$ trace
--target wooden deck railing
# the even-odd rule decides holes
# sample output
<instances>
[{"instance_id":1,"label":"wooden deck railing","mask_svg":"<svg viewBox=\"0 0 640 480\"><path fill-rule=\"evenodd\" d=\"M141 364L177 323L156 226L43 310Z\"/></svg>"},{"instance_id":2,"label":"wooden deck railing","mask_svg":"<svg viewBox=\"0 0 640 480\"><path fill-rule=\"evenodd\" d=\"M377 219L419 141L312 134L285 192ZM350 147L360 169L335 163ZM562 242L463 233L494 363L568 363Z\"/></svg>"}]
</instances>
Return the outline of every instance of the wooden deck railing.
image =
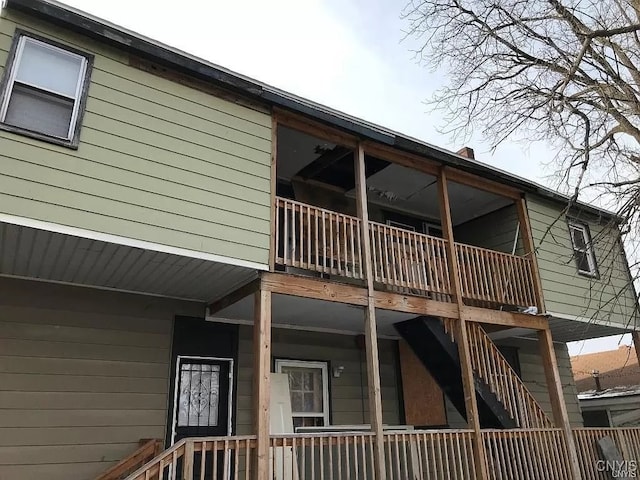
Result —
<instances>
[{"instance_id":1,"label":"wooden deck railing","mask_svg":"<svg viewBox=\"0 0 640 480\"><path fill-rule=\"evenodd\" d=\"M607 436L613 441L622 457L628 463L618 466L623 469L633 469L636 477L640 477L640 427L621 428L578 428L573 430L582 477L586 480L606 480L612 477L611 468L601 462L601 457L599 453L597 441ZM621 478L635 478L629 476L617 475Z\"/></svg>"},{"instance_id":2,"label":"wooden deck railing","mask_svg":"<svg viewBox=\"0 0 640 480\"><path fill-rule=\"evenodd\" d=\"M449 296L451 292L446 250L446 241L440 238L414 232L370 221L370 232L372 247L372 260L374 275L374 281L416 293L428 293L442 301L450 300Z\"/></svg>"},{"instance_id":3,"label":"wooden deck railing","mask_svg":"<svg viewBox=\"0 0 640 480\"><path fill-rule=\"evenodd\" d=\"M489 478L493 480L538 480L542 479L571 480L572 476L569 467L569 456L562 430L558 428L548 428L544 429L510 430L483 430L482 435L485 451L485 456Z\"/></svg>"},{"instance_id":4,"label":"wooden deck railing","mask_svg":"<svg viewBox=\"0 0 640 480\"><path fill-rule=\"evenodd\" d=\"M291 200L277 197L275 223L276 264L316 272L356 279L364 279L361 237L361 223L358 218ZM426 296L439 301L451 302L451 281L447 256L447 241L440 238L374 222L369 222L374 281L399 292ZM470 305L491 308L506 306L525 307L537 305L531 258L518 256L463 244L455 243L460 270L463 301Z\"/></svg>"},{"instance_id":5,"label":"wooden deck railing","mask_svg":"<svg viewBox=\"0 0 640 480\"><path fill-rule=\"evenodd\" d=\"M278 480L375 480L374 455L375 434L367 431L350 432L271 435L269 442L270 478ZM433 479L464 480L475 478L477 466L473 451L474 430L428 430L387 431L383 434L385 471L387 480L429 480ZM183 439L129 476L125 480L249 480L255 478L254 461L256 450L256 436L233 436ZM483 429L481 433L486 467L489 480L537 480L542 479L571 480L570 458L563 429L550 427L522 429ZM640 473L640 427L627 428L575 428L574 435L583 480L604 480L611 477L597 448L597 441L607 435L613 440L628 468Z\"/></svg>"},{"instance_id":6,"label":"wooden deck railing","mask_svg":"<svg viewBox=\"0 0 640 480\"><path fill-rule=\"evenodd\" d=\"M119 480L127 477L132 472L144 465L161 452L163 448L163 441L159 439L144 439L139 442L139 448L130 455L124 458L119 462L97 477L96 480Z\"/></svg>"},{"instance_id":7,"label":"wooden deck railing","mask_svg":"<svg viewBox=\"0 0 640 480\"><path fill-rule=\"evenodd\" d=\"M352 432L350 433L319 433L280 435L272 435L270 442L271 478L292 480L305 479L370 479L375 477L373 450L374 435L370 432Z\"/></svg>"},{"instance_id":8,"label":"wooden deck railing","mask_svg":"<svg viewBox=\"0 0 640 480\"><path fill-rule=\"evenodd\" d=\"M386 479L391 480L445 479L452 480L465 480L475 478L475 467L472 445L473 430L427 430L385 434L386 470Z\"/></svg>"},{"instance_id":9,"label":"wooden deck railing","mask_svg":"<svg viewBox=\"0 0 640 480\"><path fill-rule=\"evenodd\" d=\"M230 480L249 480L253 478L251 471L256 441L256 436L233 436L231 437L203 437L182 439L156 457L151 461L128 476L125 480L176 480L180 479L189 480L221 479Z\"/></svg>"},{"instance_id":10,"label":"wooden deck railing","mask_svg":"<svg viewBox=\"0 0 640 480\"><path fill-rule=\"evenodd\" d=\"M318 272L358 279L363 279L363 269L360 224L359 218L346 215L287 199L277 198L277 206L275 232L275 243L277 250L276 263L282 265Z\"/></svg>"},{"instance_id":11,"label":"wooden deck railing","mask_svg":"<svg viewBox=\"0 0 640 480\"><path fill-rule=\"evenodd\" d=\"M532 267L530 258L513 255L464 244L455 243L461 276L462 292L463 299L470 301L478 306L508 305L521 307L536 306L537 302L534 288Z\"/></svg>"},{"instance_id":12,"label":"wooden deck railing","mask_svg":"<svg viewBox=\"0 0 640 480\"><path fill-rule=\"evenodd\" d=\"M471 361L474 372L486 383L514 420L518 428L540 428L551 427L553 424L542 408L495 345L488 336L480 324L473 322L466 322L471 354Z\"/></svg>"}]
</instances>

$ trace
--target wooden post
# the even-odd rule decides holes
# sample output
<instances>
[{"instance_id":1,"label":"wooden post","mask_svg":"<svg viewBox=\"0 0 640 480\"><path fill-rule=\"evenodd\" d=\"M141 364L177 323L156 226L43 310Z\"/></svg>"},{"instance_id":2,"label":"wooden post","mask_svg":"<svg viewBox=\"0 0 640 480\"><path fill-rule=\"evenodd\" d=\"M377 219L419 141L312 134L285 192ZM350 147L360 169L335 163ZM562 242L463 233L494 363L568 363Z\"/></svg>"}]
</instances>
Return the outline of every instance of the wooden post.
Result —
<instances>
[{"instance_id":1,"label":"wooden post","mask_svg":"<svg viewBox=\"0 0 640 480\"><path fill-rule=\"evenodd\" d=\"M636 330L635 330L631 332L631 333L635 350L637 358L638 363L640 366L640 331Z\"/></svg>"},{"instance_id":2,"label":"wooden post","mask_svg":"<svg viewBox=\"0 0 640 480\"><path fill-rule=\"evenodd\" d=\"M386 476L382 414L382 409L376 321L375 310L375 294L374 290L371 245L369 229L364 150L362 144L358 143L355 159L355 176L358 216L361 222L361 241L363 253L362 257L367 287L367 303L365 307L365 335L368 385L369 413L371 428L375 435L375 451L374 460L377 480L385 480Z\"/></svg>"},{"instance_id":3,"label":"wooden post","mask_svg":"<svg viewBox=\"0 0 640 480\"><path fill-rule=\"evenodd\" d=\"M538 310L538 314L545 314L545 309L544 298L540 274L537 262L536 251L525 198L523 197L515 202L519 220L521 238L523 243L524 253L530 258L532 270L534 286Z\"/></svg>"},{"instance_id":4,"label":"wooden post","mask_svg":"<svg viewBox=\"0 0 640 480\"><path fill-rule=\"evenodd\" d=\"M259 291L255 293L253 342L254 346L254 387L253 391L254 399L254 431L256 435L256 480L269 480L269 466L270 414L269 410L270 398L271 333L271 292L261 288Z\"/></svg>"},{"instance_id":5,"label":"wooden post","mask_svg":"<svg viewBox=\"0 0 640 480\"><path fill-rule=\"evenodd\" d=\"M464 308L461 294L462 288L457 256L455 247L449 200L446 171L443 166L438 177L438 187L440 210L443 235L447 243L447 255L451 281L451 290L458 307L459 317L457 324L456 339L462 371L462 380L465 398L465 406L467 417L468 427L474 431L473 442L473 447L476 469L476 477L480 480L488 479L487 466L485 460L485 452L478 412L474 378L465 318L461 314Z\"/></svg>"},{"instance_id":6,"label":"wooden post","mask_svg":"<svg viewBox=\"0 0 640 480\"><path fill-rule=\"evenodd\" d=\"M275 267L275 261L277 254L278 245L276 243L276 234L275 229L277 224L276 219L277 212L276 203L277 199L276 195L277 179L277 137L278 125L276 116L272 114L272 127L271 150L271 167L270 171L271 175L270 179L271 225L271 233L269 259L269 266L271 271L274 271Z\"/></svg>"},{"instance_id":7,"label":"wooden post","mask_svg":"<svg viewBox=\"0 0 640 480\"><path fill-rule=\"evenodd\" d=\"M539 345L543 363L552 409L555 425L563 430L568 451L571 472L573 480L580 480L581 476L576 447L563 394L562 385L559 373L551 332L549 328L538 331Z\"/></svg>"}]
</instances>

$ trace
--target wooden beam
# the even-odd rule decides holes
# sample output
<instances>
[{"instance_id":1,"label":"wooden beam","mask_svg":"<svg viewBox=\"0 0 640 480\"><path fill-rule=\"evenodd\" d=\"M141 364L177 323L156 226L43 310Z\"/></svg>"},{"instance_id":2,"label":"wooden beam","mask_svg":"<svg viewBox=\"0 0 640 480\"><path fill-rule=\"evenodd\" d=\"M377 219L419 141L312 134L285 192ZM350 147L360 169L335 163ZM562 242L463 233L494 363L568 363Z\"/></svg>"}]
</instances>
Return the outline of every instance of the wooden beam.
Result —
<instances>
[{"instance_id":1,"label":"wooden beam","mask_svg":"<svg viewBox=\"0 0 640 480\"><path fill-rule=\"evenodd\" d=\"M323 300L361 306L367 306L367 290L361 287L329 281L283 273L267 272L261 274L262 282L262 288L273 293Z\"/></svg>"},{"instance_id":2,"label":"wooden beam","mask_svg":"<svg viewBox=\"0 0 640 480\"><path fill-rule=\"evenodd\" d=\"M631 332L631 334L636 354L638 363L639 366L640 364L640 331L636 330L635 330Z\"/></svg>"},{"instance_id":3,"label":"wooden beam","mask_svg":"<svg viewBox=\"0 0 640 480\"><path fill-rule=\"evenodd\" d=\"M260 279L255 279L209 305L207 310L209 315L212 315L234 304L259 290L260 286Z\"/></svg>"},{"instance_id":4,"label":"wooden beam","mask_svg":"<svg viewBox=\"0 0 640 480\"><path fill-rule=\"evenodd\" d=\"M261 480L268 480L270 472L269 451L270 429L270 413L269 409L270 399L271 336L271 292L262 289L255 293L253 342L254 348L254 367L253 371L254 381L253 395L254 399L254 430L256 437L256 458L255 463L256 479Z\"/></svg>"},{"instance_id":5,"label":"wooden beam","mask_svg":"<svg viewBox=\"0 0 640 480\"><path fill-rule=\"evenodd\" d=\"M303 167L295 176L299 177L304 180L311 179L323 171L327 168L341 160L352 153L352 150L341 146L337 146L321 155L317 159Z\"/></svg>"},{"instance_id":6,"label":"wooden beam","mask_svg":"<svg viewBox=\"0 0 640 480\"><path fill-rule=\"evenodd\" d=\"M370 141L362 142L365 153L379 159L388 161L392 163L397 164L432 175L437 176L440 168L440 164L425 157L409 153L390 147Z\"/></svg>"},{"instance_id":7,"label":"wooden beam","mask_svg":"<svg viewBox=\"0 0 640 480\"><path fill-rule=\"evenodd\" d=\"M519 327L539 330L548 328L548 320L546 316L529 315L517 312L512 312L502 311L466 306L462 306L460 310L460 315L465 321L469 321L513 327Z\"/></svg>"},{"instance_id":8,"label":"wooden beam","mask_svg":"<svg viewBox=\"0 0 640 480\"><path fill-rule=\"evenodd\" d=\"M468 427L474 431L473 442L473 451L476 468L476 479L481 480L486 480L488 476L484 444L481 433L474 378L466 322L462 315L464 307L461 294L462 290L461 280L455 247L448 192L447 174L442 167L438 180L438 190L441 221L443 229L443 235L446 241L447 257L451 281L452 295L456 303L460 317L455 333L462 373L462 378Z\"/></svg>"},{"instance_id":9,"label":"wooden beam","mask_svg":"<svg viewBox=\"0 0 640 480\"><path fill-rule=\"evenodd\" d=\"M363 253L364 270L367 287L367 304L365 308L365 337L367 368L368 390L370 424L375 436L374 450L375 478L379 480L385 480L386 476L381 394L377 332L375 309L375 297L370 235L369 226L365 163L365 154L362 144L358 144L355 160L355 179L358 217L361 221L361 242Z\"/></svg>"},{"instance_id":10,"label":"wooden beam","mask_svg":"<svg viewBox=\"0 0 640 480\"><path fill-rule=\"evenodd\" d=\"M426 315L438 317L455 318L459 318L458 306L454 303L441 302L422 297L387 292L377 291L374 294L375 307L381 309L410 313L414 313L417 315Z\"/></svg>"},{"instance_id":11,"label":"wooden beam","mask_svg":"<svg viewBox=\"0 0 640 480\"><path fill-rule=\"evenodd\" d=\"M453 168L447 167L447 178L451 181L492 193L501 196L517 200L521 198L522 192L519 190L491 180L486 179L477 175Z\"/></svg>"},{"instance_id":12,"label":"wooden beam","mask_svg":"<svg viewBox=\"0 0 640 480\"><path fill-rule=\"evenodd\" d=\"M531 259L532 272L535 292L538 310L538 313L546 313L544 298L544 294L537 260L536 250L525 198L523 196L515 202L519 219L520 231L525 254Z\"/></svg>"},{"instance_id":13,"label":"wooden beam","mask_svg":"<svg viewBox=\"0 0 640 480\"><path fill-rule=\"evenodd\" d=\"M322 140L325 140L335 144L349 147L356 148L358 143L357 137L349 134L337 129L295 113L276 107L274 107L273 112L277 124L314 136Z\"/></svg>"},{"instance_id":14,"label":"wooden beam","mask_svg":"<svg viewBox=\"0 0 640 480\"><path fill-rule=\"evenodd\" d=\"M565 437L565 441L569 452L569 461L573 479L580 480L581 476L576 447L572 431L564 398L563 391L550 329L546 329L538 331L539 346L546 378L552 409L554 421L557 427L562 429Z\"/></svg>"}]
</instances>

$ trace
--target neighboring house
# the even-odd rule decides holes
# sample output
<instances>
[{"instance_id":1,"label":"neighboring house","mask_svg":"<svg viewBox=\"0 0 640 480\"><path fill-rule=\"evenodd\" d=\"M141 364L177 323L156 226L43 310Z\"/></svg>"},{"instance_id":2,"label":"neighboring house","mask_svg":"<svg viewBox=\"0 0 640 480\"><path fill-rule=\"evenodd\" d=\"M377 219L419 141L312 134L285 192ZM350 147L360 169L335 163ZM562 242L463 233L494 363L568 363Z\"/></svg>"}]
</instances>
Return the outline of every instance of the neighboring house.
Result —
<instances>
[{"instance_id":1,"label":"neighboring house","mask_svg":"<svg viewBox=\"0 0 640 480\"><path fill-rule=\"evenodd\" d=\"M628 345L621 345L618 349L609 351L578 355L570 358L585 426L600 427L627 427L640 425L640 367L634 346Z\"/></svg>"},{"instance_id":2,"label":"neighboring house","mask_svg":"<svg viewBox=\"0 0 640 480\"><path fill-rule=\"evenodd\" d=\"M469 148L456 154L288 94L54 2L39 0L6 0L0 18L0 479L93 479L124 459L106 478L114 478L154 457L134 478L155 478L165 468L184 478L380 478L432 478L445 471L450 479L490 478L591 478L597 453L594 441L605 433L584 432L565 342L631 331L639 331L638 306L614 215L581 203L565 213L567 197L474 160ZM625 457L638 456L637 430L624 430L616 438ZM162 455L154 443L133 455L141 439L160 439Z\"/></svg>"}]
</instances>

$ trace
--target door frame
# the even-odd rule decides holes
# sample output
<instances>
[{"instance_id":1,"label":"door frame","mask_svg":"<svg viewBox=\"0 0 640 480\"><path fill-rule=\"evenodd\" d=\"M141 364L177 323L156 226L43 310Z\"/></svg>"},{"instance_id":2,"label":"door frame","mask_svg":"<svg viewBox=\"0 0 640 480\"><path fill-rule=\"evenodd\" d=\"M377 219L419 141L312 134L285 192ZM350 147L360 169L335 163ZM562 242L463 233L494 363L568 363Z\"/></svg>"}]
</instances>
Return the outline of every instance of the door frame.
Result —
<instances>
[{"instance_id":1,"label":"door frame","mask_svg":"<svg viewBox=\"0 0 640 480\"><path fill-rule=\"evenodd\" d=\"M203 356L191 355L177 355L175 365L175 371L179 372L178 368L182 359L201 360L210 360L230 363L229 364L229 381L228 404L227 436L231 435L233 422L233 402L234 372L234 359L226 357ZM174 380L173 393L173 406L171 416L171 429L170 446L174 445L176 433L177 408L178 392L178 388L180 376L176 373Z\"/></svg>"}]
</instances>

